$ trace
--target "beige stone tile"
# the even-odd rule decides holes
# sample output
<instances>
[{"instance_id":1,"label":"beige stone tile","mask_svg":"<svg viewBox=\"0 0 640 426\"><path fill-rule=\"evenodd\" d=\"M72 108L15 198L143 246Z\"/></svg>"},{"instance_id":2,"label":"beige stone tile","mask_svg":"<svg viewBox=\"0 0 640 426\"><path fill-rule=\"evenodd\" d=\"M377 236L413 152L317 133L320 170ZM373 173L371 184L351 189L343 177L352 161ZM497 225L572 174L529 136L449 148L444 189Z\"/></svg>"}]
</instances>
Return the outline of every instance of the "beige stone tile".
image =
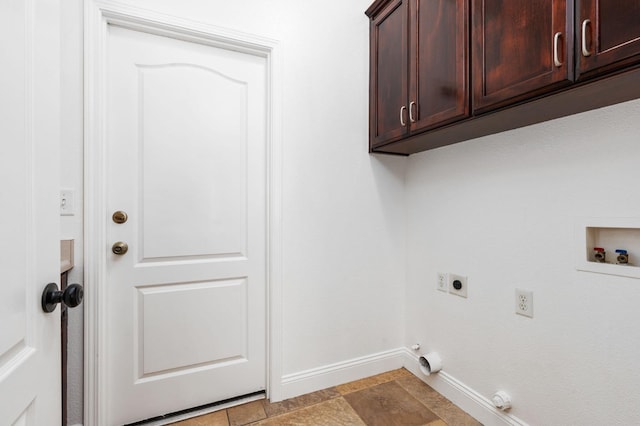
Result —
<instances>
[{"instance_id":1,"label":"beige stone tile","mask_svg":"<svg viewBox=\"0 0 640 426\"><path fill-rule=\"evenodd\" d=\"M423 426L437 420L438 416L431 411L395 382L391 381L342 396L353 408L368 426Z\"/></svg>"},{"instance_id":2,"label":"beige stone tile","mask_svg":"<svg viewBox=\"0 0 640 426\"><path fill-rule=\"evenodd\" d=\"M479 422L472 417L418 378L412 375L397 380L396 382L416 399L441 418L446 424L454 426L482 426Z\"/></svg>"},{"instance_id":3,"label":"beige stone tile","mask_svg":"<svg viewBox=\"0 0 640 426\"><path fill-rule=\"evenodd\" d=\"M258 422L252 426L334 426L367 426L349 404L341 397L338 397L304 408Z\"/></svg>"},{"instance_id":4,"label":"beige stone tile","mask_svg":"<svg viewBox=\"0 0 640 426\"><path fill-rule=\"evenodd\" d=\"M227 412L230 426L241 426L267 418L263 405L263 400L255 401L227 409Z\"/></svg>"},{"instance_id":5,"label":"beige stone tile","mask_svg":"<svg viewBox=\"0 0 640 426\"><path fill-rule=\"evenodd\" d=\"M405 389L417 399L427 406L428 408L432 409L442 405L450 404L451 402L421 380L415 376L411 375L397 380L397 383Z\"/></svg>"},{"instance_id":6,"label":"beige stone tile","mask_svg":"<svg viewBox=\"0 0 640 426\"><path fill-rule=\"evenodd\" d=\"M410 376L411 374L407 369L402 368L400 369L394 370L374 376L337 386L336 389L343 395L388 382L404 377Z\"/></svg>"},{"instance_id":7,"label":"beige stone tile","mask_svg":"<svg viewBox=\"0 0 640 426\"><path fill-rule=\"evenodd\" d=\"M177 426L229 426L229 424L226 410L221 410L209 414L178 422L171 424Z\"/></svg>"},{"instance_id":8,"label":"beige stone tile","mask_svg":"<svg viewBox=\"0 0 640 426\"><path fill-rule=\"evenodd\" d=\"M272 417L315 404L340 396L340 393L334 388L329 388L327 389L307 394L279 402L275 403L271 403L268 401L264 401L264 407L267 417Z\"/></svg>"}]
</instances>

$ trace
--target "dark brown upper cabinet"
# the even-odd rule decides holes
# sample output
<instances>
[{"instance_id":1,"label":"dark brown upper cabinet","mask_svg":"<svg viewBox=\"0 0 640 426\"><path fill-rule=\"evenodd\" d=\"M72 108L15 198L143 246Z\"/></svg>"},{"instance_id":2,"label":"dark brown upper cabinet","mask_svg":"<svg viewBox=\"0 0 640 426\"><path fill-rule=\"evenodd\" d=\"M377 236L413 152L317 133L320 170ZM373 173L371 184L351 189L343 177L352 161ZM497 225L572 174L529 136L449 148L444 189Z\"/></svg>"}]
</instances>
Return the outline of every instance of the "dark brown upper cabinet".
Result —
<instances>
[{"instance_id":1,"label":"dark brown upper cabinet","mask_svg":"<svg viewBox=\"0 0 640 426\"><path fill-rule=\"evenodd\" d=\"M569 85L573 80L574 75L573 46L573 2L564 0L472 0L473 104L475 112L481 112L542 94L563 85Z\"/></svg>"},{"instance_id":2,"label":"dark brown upper cabinet","mask_svg":"<svg viewBox=\"0 0 640 426\"><path fill-rule=\"evenodd\" d=\"M409 118L407 110L408 86L408 59L409 55L408 36L408 0L396 0L385 2L376 2L368 10L374 9L375 15L371 18L370 43L370 146L376 146L398 139L408 132L407 123Z\"/></svg>"},{"instance_id":3,"label":"dark brown upper cabinet","mask_svg":"<svg viewBox=\"0 0 640 426\"><path fill-rule=\"evenodd\" d=\"M411 97L409 105L411 131L423 130L458 120L469 116L468 63L468 0L415 0L410 3L411 30L410 43L410 69Z\"/></svg>"},{"instance_id":4,"label":"dark brown upper cabinet","mask_svg":"<svg viewBox=\"0 0 640 426\"><path fill-rule=\"evenodd\" d=\"M640 0L580 0L578 12L576 16L576 37L579 79L589 78L598 74L615 70L640 61Z\"/></svg>"},{"instance_id":5,"label":"dark brown upper cabinet","mask_svg":"<svg viewBox=\"0 0 640 426\"><path fill-rule=\"evenodd\" d=\"M370 47L370 146L374 148L431 128L444 125L469 116L468 63L468 0L380 0L373 3L366 13L371 18Z\"/></svg>"},{"instance_id":6,"label":"dark brown upper cabinet","mask_svg":"<svg viewBox=\"0 0 640 426\"><path fill-rule=\"evenodd\" d=\"M370 104L370 152L406 155L640 98L640 0L375 0L366 12L371 21Z\"/></svg>"}]
</instances>

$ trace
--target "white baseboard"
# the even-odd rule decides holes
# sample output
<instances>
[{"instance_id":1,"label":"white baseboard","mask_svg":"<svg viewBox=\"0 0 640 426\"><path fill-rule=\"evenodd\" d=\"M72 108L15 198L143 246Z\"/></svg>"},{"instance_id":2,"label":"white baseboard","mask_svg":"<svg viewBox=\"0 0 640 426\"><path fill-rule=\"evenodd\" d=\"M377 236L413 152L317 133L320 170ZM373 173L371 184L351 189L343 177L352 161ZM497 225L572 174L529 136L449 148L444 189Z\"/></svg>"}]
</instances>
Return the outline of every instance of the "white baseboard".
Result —
<instances>
[{"instance_id":1,"label":"white baseboard","mask_svg":"<svg viewBox=\"0 0 640 426\"><path fill-rule=\"evenodd\" d=\"M280 399L286 399L323 389L393 370L403 367L405 348L395 349L345 361L282 376Z\"/></svg>"},{"instance_id":2,"label":"white baseboard","mask_svg":"<svg viewBox=\"0 0 640 426\"><path fill-rule=\"evenodd\" d=\"M475 418L486 426L502 426L506 425L515 426L529 426L526 422L506 412L501 411L495 408L491 400L483 396L462 382L450 375L443 369L439 373L426 376L420 371L418 358L419 356L409 349L404 347L404 361L403 366L426 383L466 412Z\"/></svg>"},{"instance_id":3,"label":"white baseboard","mask_svg":"<svg viewBox=\"0 0 640 426\"><path fill-rule=\"evenodd\" d=\"M280 386L282 399L286 399L382 373L399 368L404 367L486 426L529 426L526 422L511 414L496 409L491 401L446 372L446 368L438 373L426 376L420 371L418 359L418 355L408 348L403 347L395 349L316 368L283 376Z\"/></svg>"},{"instance_id":4,"label":"white baseboard","mask_svg":"<svg viewBox=\"0 0 640 426\"><path fill-rule=\"evenodd\" d=\"M511 414L496 409L491 401L449 374L444 370L426 377L420 370L418 359L419 355L407 348L403 347L337 363L283 376L281 384L281 394L283 400L379 374L403 367L408 370L473 417L486 426L530 426L526 422ZM81 423L73 426L82 426Z\"/></svg>"}]
</instances>

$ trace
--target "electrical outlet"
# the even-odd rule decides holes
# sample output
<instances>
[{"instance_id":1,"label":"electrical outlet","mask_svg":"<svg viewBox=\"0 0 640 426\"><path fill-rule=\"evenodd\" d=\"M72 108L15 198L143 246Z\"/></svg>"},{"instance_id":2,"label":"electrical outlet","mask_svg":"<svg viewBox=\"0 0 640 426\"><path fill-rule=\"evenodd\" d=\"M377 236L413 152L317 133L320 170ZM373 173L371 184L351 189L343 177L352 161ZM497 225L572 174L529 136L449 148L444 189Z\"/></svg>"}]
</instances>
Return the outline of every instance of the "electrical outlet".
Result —
<instances>
[{"instance_id":1,"label":"electrical outlet","mask_svg":"<svg viewBox=\"0 0 640 426\"><path fill-rule=\"evenodd\" d=\"M516 289L515 294L515 313L521 315L533 318L533 293L534 292L520 289Z\"/></svg>"},{"instance_id":2,"label":"electrical outlet","mask_svg":"<svg viewBox=\"0 0 640 426\"><path fill-rule=\"evenodd\" d=\"M445 292L449 291L448 290L448 283L447 274L445 273L440 273L440 271L437 275L437 290Z\"/></svg>"},{"instance_id":3,"label":"electrical outlet","mask_svg":"<svg viewBox=\"0 0 640 426\"><path fill-rule=\"evenodd\" d=\"M448 276L448 281L449 293L457 295L466 298L468 289L467 281L467 277L449 273Z\"/></svg>"}]
</instances>

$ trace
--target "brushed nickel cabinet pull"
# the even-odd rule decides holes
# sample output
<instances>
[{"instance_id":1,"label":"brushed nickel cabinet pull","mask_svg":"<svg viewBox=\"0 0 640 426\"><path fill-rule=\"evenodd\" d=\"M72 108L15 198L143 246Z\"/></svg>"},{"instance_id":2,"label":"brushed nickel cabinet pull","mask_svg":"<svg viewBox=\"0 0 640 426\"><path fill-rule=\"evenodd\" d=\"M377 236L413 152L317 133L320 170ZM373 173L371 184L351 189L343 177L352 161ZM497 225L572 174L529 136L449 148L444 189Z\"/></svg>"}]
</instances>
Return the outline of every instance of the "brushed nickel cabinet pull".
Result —
<instances>
[{"instance_id":1,"label":"brushed nickel cabinet pull","mask_svg":"<svg viewBox=\"0 0 640 426\"><path fill-rule=\"evenodd\" d=\"M562 34L561 32L557 32L554 36L554 47L553 51L554 57L554 65L557 67L561 67L563 63L560 59L558 51L559 51L559 45L558 47L559 40Z\"/></svg>"},{"instance_id":2,"label":"brushed nickel cabinet pull","mask_svg":"<svg viewBox=\"0 0 640 426\"><path fill-rule=\"evenodd\" d=\"M406 123L404 119L404 111L406 111L407 107L403 105L400 110L400 122L402 127L406 126Z\"/></svg>"},{"instance_id":3,"label":"brushed nickel cabinet pull","mask_svg":"<svg viewBox=\"0 0 640 426\"><path fill-rule=\"evenodd\" d=\"M414 106L416 106L416 103L413 101L411 101L409 105L409 118L410 122L415 123L416 121L414 116L413 115Z\"/></svg>"}]
</instances>

